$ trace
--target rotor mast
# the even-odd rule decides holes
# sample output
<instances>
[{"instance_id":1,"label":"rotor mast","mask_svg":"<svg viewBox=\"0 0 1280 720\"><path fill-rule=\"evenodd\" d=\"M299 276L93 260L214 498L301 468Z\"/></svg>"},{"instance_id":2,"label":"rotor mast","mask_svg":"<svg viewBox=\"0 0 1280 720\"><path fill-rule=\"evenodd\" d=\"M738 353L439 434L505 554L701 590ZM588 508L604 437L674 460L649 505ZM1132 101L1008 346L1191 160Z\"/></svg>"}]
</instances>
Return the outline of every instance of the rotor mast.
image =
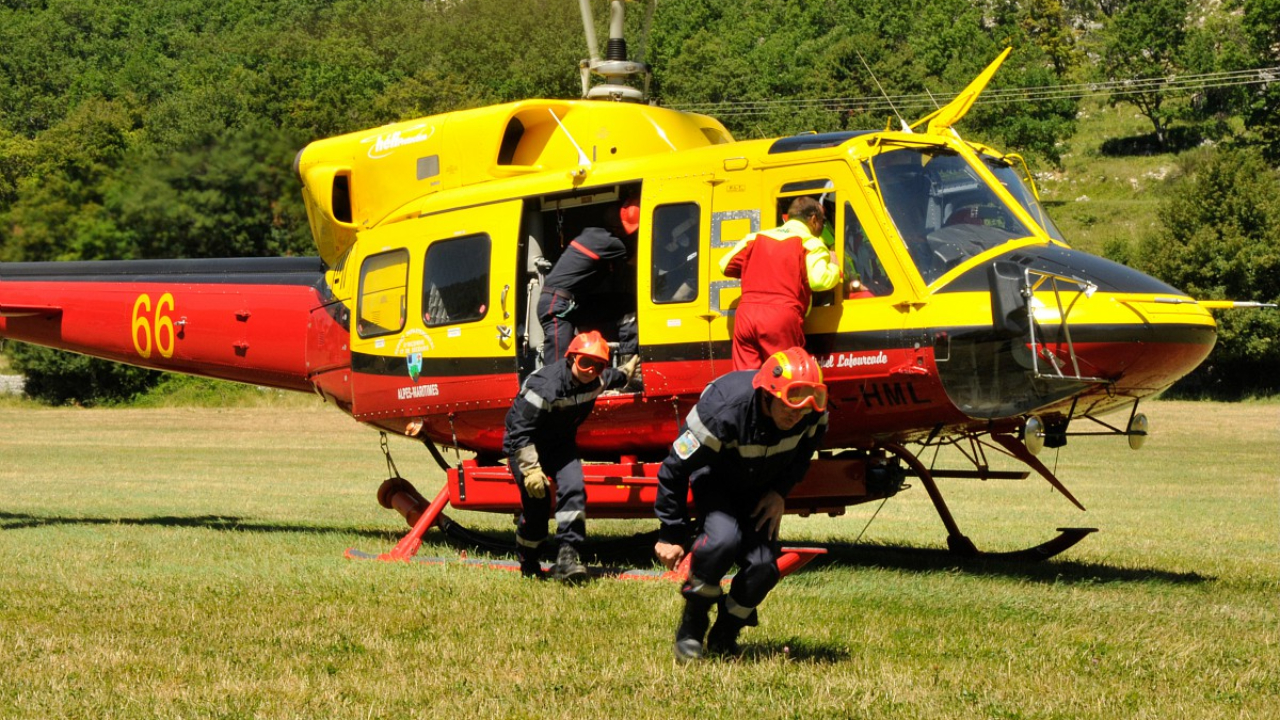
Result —
<instances>
[{"instance_id":1,"label":"rotor mast","mask_svg":"<svg viewBox=\"0 0 1280 720\"><path fill-rule=\"evenodd\" d=\"M599 55L590 0L579 1L590 58L579 62L584 98L640 102L646 98L651 74L649 68L642 62L627 60L627 43L623 37L624 13L622 0L611 0L609 34L604 59ZM643 76L644 90L638 89L627 83L635 76ZM592 75L603 77L604 83L592 86Z\"/></svg>"}]
</instances>

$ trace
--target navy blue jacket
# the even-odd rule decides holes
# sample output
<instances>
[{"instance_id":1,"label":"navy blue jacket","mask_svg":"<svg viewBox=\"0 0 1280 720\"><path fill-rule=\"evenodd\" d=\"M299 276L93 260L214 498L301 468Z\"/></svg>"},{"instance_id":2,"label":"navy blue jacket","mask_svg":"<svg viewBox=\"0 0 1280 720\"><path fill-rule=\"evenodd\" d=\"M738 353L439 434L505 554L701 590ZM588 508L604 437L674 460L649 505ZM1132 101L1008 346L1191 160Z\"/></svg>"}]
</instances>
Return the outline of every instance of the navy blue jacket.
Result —
<instances>
[{"instance_id":1,"label":"navy blue jacket","mask_svg":"<svg viewBox=\"0 0 1280 720\"><path fill-rule=\"evenodd\" d=\"M621 263L627 259L627 250L622 240L603 228L592 227L586 229L566 248L546 278L544 286L549 289L565 290L575 295L586 295L603 290L602 286L613 273L613 262Z\"/></svg>"},{"instance_id":2,"label":"navy blue jacket","mask_svg":"<svg viewBox=\"0 0 1280 720\"><path fill-rule=\"evenodd\" d=\"M585 384L579 383L572 374L572 358L565 359L539 369L526 378L505 419L504 452L511 457L521 448L533 443L538 449L564 446L576 448L576 430L589 416L599 395L606 389L622 387L626 382L626 373L607 367L595 381Z\"/></svg>"},{"instance_id":3,"label":"navy blue jacket","mask_svg":"<svg viewBox=\"0 0 1280 720\"><path fill-rule=\"evenodd\" d=\"M660 522L660 541L687 546L691 538L686 497L691 483L713 483L727 489L735 496L756 499L772 490L785 498L806 473L828 427L828 413L808 413L791 430L780 431L759 405L762 392L752 387L755 369L727 373L709 384L692 410L658 473L659 488L654 510Z\"/></svg>"}]
</instances>

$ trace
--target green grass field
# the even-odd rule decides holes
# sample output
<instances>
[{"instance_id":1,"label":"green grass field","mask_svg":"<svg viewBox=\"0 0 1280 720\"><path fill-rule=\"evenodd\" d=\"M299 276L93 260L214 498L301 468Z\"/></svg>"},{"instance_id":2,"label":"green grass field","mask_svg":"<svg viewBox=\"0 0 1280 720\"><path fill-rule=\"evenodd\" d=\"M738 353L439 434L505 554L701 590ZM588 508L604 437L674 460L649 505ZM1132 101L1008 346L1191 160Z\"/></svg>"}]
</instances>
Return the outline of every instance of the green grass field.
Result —
<instances>
[{"instance_id":1,"label":"green grass field","mask_svg":"<svg viewBox=\"0 0 1280 720\"><path fill-rule=\"evenodd\" d=\"M1102 530L1056 560L1037 565L957 560L943 553L943 530L921 488L913 488L880 508L861 505L839 518L786 518L782 534L789 543L827 543L831 555L784 581L762 607L762 625L744 634L745 658L680 666L671 658L671 640L680 603L671 583L600 580L575 589L461 565L389 564L343 560L343 549L388 550L406 529L400 517L377 506L372 493L386 473L376 434L330 408L295 402L279 408L87 410L0 406L0 718L694 718L1275 718L1280 711L1280 488L1280 404L1149 403L1154 436L1137 454L1115 439L1079 438L1048 462L1088 508L1083 514L1039 482L942 481L954 515L980 548L1010 549L1047 539L1059 525L1086 525ZM399 470L429 493L442 482L426 451L405 441L392 441ZM593 537L618 539L654 528L651 521L592 523ZM510 540L511 518L455 512L453 518ZM421 554L456 558L458 552L433 531Z\"/></svg>"}]
</instances>

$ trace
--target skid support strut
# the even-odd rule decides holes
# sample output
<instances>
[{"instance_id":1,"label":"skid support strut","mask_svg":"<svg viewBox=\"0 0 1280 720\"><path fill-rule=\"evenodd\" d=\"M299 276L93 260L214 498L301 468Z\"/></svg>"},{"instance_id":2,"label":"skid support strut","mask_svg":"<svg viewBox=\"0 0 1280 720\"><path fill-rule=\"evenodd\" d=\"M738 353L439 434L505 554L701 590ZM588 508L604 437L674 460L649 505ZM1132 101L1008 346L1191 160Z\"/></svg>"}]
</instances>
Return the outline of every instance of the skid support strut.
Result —
<instances>
[{"instance_id":1,"label":"skid support strut","mask_svg":"<svg viewBox=\"0 0 1280 720\"><path fill-rule=\"evenodd\" d=\"M962 533L948 508L936 483L933 473L911 452L904 447L893 443L883 443L881 447L900 458L915 472L926 489L934 506L948 533L947 544L951 552L966 557L980 556L986 558L994 558L1024 562L1036 562L1050 558L1070 548L1091 533L1096 532L1096 528L1057 528L1059 535L1041 544L1020 550L995 553L979 551L969 538ZM1039 472L1072 502L1083 509L1079 503L1043 465L1036 461L1027 463ZM1026 461L1022 456L1014 454L1018 459Z\"/></svg>"},{"instance_id":2,"label":"skid support strut","mask_svg":"<svg viewBox=\"0 0 1280 720\"><path fill-rule=\"evenodd\" d=\"M407 561L413 558L422 544L422 537L431 526L437 521L450 498L447 484L438 493L425 510L417 519L409 533L404 536L391 551L378 555L376 559L384 561ZM404 497L410 493L417 495L416 491L409 485L409 491L403 491L393 496L392 505L408 518L421 507L416 504L410 506ZM353 549L348 549L344 555L350 559L369 557Z\"/></svg>"}]
</instances>

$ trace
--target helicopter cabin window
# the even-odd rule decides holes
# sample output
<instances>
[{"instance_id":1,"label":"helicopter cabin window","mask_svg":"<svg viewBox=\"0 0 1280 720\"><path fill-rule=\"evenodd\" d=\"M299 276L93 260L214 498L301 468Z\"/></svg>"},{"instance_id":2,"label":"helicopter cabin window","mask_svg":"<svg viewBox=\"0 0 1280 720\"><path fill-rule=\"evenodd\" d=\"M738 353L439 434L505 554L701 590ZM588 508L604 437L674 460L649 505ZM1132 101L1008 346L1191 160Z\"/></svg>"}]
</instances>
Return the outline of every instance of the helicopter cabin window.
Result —
<instances>
[{"instance_id":1,"label":"helicopter cabin window","mask_svg":"<svg viewBox=\"0 0 1280 720\"><path fill-rule=\"evenodd\" d=\"M698 295L699 273L699 240L700 208L695 202L658 206L653 213L651 299L656 304L683 303L695 300Z\"/></svg>"},{"instance_id":2,"label":"helicopter cabin window","mask_svg":"<svg viewBox=\"0 0 1280 720\"><path fill-rule=\"evenodd\" d=\"M371 338L400 332L405 327L409 254L407 250L400 249L373 255L365 259L360 272L359 304L357 326L358 337Z\"/></svg>"},{"instance_id":3,"label":"helicopter cabin window","mask_svg":"<svg viewBox=\"0 0 1280 720\"><path fill-rule=\"evenodd\" d=\"M843 270L846 281L857 280L860 287L853 288L848 297L853 298L878 297L893 294L893 285L871 243L861 222L854 212L852 205L846 201L844 208L844 247Z\"/></svg>"},{"instance_id":4,"label":"helicopter cabin window","mask_svg":"<svg viewBox=\"0 0 1280 720\"><path fill-rule=\"evenodd\" d=\"M884 204L922 278L930 285L952 268L970 258L1015 239L1032 234L1009 210L983 178L959 155L949 150L906 148L881 153L872 159L871 165Z\"/></svg>"},{"instance_id":5,"label":"helicopter cabin window","mask_svg":"<svg viewBox=\"0 0 1280 720\"><path fill-rule=\"evenodd\" d=\"M477 321L486 315L489 298L490 238L486 233L458 238L436 241L427 249L424 270L423 322L428 327Z\"/></svg>"},{"instance_id":6,"label":"helicopter cabin window","mask_svg":"<svg viewBox=\"0 0 1280 720\"><path fill-rule=\"evenodd\" d=\"M775 206L776 212L776 225L781 225L786 221L791 203L798 197L807 196L812 198L822 204L825 215L829 222L834 219L836 210L835 203L835 190L834 183L828 179L815 179L787 183L782 186L778 194ZM830 250L834 245L834 238L828 225L824 230L822 238Z\"/></svg>"}]
</instances>

